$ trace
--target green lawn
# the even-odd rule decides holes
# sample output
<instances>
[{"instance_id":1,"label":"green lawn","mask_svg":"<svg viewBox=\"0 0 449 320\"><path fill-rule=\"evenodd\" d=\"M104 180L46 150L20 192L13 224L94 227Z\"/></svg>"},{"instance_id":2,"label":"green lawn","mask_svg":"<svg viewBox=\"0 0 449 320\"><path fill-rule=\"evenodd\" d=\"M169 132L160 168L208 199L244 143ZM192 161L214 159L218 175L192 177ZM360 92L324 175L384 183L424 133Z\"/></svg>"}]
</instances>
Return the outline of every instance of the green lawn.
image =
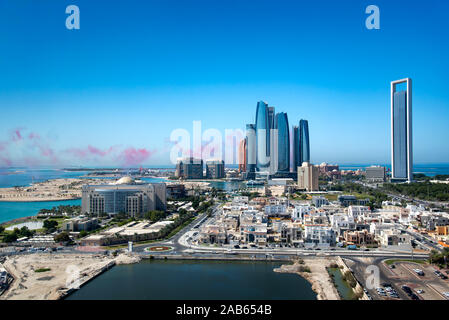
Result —
<instances>
[{"instance_id":1,"label":"green lawn","mask_svg":"<svg viewBox=\"0 0 449 320\"><path fill-rule=\"evenodd\" d=\"M324 197L329 201L337 201L338 199L338 194L325 194Z\"/></svg>"},{"instance_id":2,"label":"green lawn","mask_svg":"<svg viewBox=\"0 0 449 320\"><path fill-rule=\"evenodd\" d=\"M420 260L404 259L391 259L384 261L387 265L391 265L397 262L409 262L421 264L424 264L428 263L424 260Z\"/></svg>"}]
</instances>

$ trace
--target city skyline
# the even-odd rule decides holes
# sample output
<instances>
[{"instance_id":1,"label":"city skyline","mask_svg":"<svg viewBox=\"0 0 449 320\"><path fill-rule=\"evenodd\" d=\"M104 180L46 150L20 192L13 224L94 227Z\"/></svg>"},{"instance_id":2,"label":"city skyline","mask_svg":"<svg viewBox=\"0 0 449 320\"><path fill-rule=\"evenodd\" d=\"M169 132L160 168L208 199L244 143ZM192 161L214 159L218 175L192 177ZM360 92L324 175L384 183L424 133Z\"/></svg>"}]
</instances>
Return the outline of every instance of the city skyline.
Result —
<instances>
[{"instance_id":1,"label":"city skyline","mask_svg":"<svg viewBox=\"0 0 449 320\"><path fill-rule=\"evenodd\" d=\"M178 127L192 132L192 121L202 120L203 130L214 128L222 132L227 128L245 130L244 124L254 118L254 102L264 99L291 116L290 124L297 124L297 115L310 121L310 162L387 164L391 161L389 84L393 79L414 78L414 163L449 163L447 121L449 117L449 94L445 88L445 77L448 71L449 46L444 40L444 14L447 3L429 4L423 17L420 4L378 1L382 16L381 30L369 31L364 26L366 6L328 3L324 7L317 4L301 4L285 1L280 5L262 1L255 6L229 1L218 11L204 0L193 4L151 2L140 4L141 10L133 10L119 2L106 8L116 23L106 23L102 17L103 5L80 1L81 29L73 32L64 28L64 5L53 2L38 4L24 1L1 7L0 32L0 66L4 71L0 79L0 109L3 116L0 120L0 166L112 166L169 165L170 132ZM271 26L256 24L259 16L274 22ZM390 58L402 53L404 46L408 48L406 57ZM413 21L406 29L399 21ZM231 26L227 20L230 15L234 19ZM35 53L24 56L23 52Z\"/></svg>"}]
</instances>

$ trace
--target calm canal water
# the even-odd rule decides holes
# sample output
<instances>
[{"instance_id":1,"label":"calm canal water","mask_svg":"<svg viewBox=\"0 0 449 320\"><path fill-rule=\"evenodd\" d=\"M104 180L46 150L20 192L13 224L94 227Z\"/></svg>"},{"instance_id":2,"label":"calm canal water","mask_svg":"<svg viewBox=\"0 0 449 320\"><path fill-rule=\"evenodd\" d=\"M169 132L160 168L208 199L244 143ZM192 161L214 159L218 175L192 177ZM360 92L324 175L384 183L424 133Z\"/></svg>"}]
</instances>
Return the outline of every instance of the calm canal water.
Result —
<instances>
[{"instance_id":1,"label":"calm canal water","mask_svg":"<svg viewBox=\"0 0 449 320\"><path fill-rule=\"evenodd\" d=\"M240 299L305 300L316 300L316 294L312 291L311 286L306 280L295 274L285 274L273 272L274 268L278 267L283 263L259 262L195 261L153 260L144 260L137 264L116 266L93 280L66 298L70 300L97 300L106 299L110 300L123 299L148 300L221 300Z\"/></svg>"},{"instance_id":2,"label":"calm canal water","mask_svg":"<svg viewBox=\"0 0 449 320\"><path fill-rule=\"evenodd\" d=\"M334 278L334 282L339 293L340 297L341 297L345 300L350 300L354 297L353 291L349 285L343 280L343 276L340 269L338 268L332 268L328 269L328 271L333 277Z\"/></svg>"}]
</instances>

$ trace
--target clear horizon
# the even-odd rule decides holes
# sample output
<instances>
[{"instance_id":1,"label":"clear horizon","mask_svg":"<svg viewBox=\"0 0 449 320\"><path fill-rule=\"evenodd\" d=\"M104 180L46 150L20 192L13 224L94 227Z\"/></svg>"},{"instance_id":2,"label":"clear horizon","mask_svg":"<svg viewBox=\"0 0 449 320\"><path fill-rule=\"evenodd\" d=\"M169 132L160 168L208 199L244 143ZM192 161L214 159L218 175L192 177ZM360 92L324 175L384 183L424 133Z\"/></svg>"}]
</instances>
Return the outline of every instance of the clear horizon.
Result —
<instances>
[{"instance_id":1,"label":"clear horizon","mask_svg":"<svg viewBox=\"0 0 449 320\"><path fill-rule=\"evenodd\" d=\"M224 135L225 129L245 129L246 123L254 123L257 101L264 100L278 112L287 112L290 128L304 118L309 120L311 163L364 164L390 164L390 82L407 77L413 78L413 143L415 164L449 164L448 145L449 93L446 80L449 70L446 14L449 10L449 3L435 0L424 3L380 0L375 3L381 10L381 30L366 30L365 25L367 2L339 3L331 0L304 4L294 1L261 1L250 3L234 0L149 1L144 3L137 1L77 1L80 11L80 30L66 30L65 24L67 4L52 0L41 3L28 1L0 3L0 111L0 167L41 167L100 166L123 167L169 165L170 133L181 127L192 134L194 120L202 121L202 131L215 128Z\"/></svg>"}]
</instances>

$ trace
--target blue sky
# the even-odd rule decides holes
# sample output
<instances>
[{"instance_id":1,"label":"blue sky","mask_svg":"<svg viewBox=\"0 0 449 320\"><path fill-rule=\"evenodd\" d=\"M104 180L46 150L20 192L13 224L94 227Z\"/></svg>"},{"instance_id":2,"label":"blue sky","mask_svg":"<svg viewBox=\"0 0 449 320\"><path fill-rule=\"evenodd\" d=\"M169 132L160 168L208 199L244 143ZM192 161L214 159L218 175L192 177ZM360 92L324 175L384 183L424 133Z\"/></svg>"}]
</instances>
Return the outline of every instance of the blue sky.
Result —
<instances>
[{"instance_id":1,"label":"blue sky","mask_svg":"<svg viewBox=\"0 0 449 320\"><path fill-rule=\"evenodd\" d=\"M203 129L242 129L254 120L257 101L263 100L288 114L290 125L297 124L301 118L309 120L312 162L341 163L390 163L390 81L408 77L413 78L414 154L415 162L449 162L449 92L447 85L449 47L447 18L449 3L443 0L417 1L286 1L198 0L118 1L0 0L0 165L120 165L131 164L156 165L169 163L169 137L173 129L182 128L192 132L192 121L201 119ZM65 7L71 4L79 5L81 30L65 29ZM371 4L379 5L381 30L367 30L365 8Z\"/></svg>"}]
</instances>

